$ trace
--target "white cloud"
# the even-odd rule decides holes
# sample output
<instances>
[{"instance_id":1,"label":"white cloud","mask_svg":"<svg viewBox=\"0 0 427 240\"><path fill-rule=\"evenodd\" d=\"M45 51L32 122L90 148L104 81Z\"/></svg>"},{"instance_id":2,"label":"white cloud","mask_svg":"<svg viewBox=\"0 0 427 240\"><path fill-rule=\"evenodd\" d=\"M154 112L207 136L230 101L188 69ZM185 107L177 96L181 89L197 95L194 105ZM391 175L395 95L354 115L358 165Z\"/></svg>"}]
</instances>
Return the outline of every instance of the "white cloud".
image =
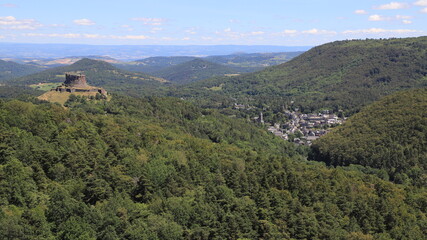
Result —
<instances>
[{"instance_id":1,"label":"white cloud","mask_svg":"<svg viewBox=\"0 0 427 240\"><path fill-rule=\"evenodd\" d=\"M231 32L232 31L231 28L227 28L222 31L226 32Z\"/></svg>"},{"instance_id":2,"label":"white cloud","mask_svg":"<svg viewBox=\"0 0 427 240\"><path fill-rule=\"evenodd\" d=\"M0 17L0 29L4 29L21 30L33 30L43 26L43 25L33 19L25 19L19 20L12 16L8 16L4 17Z\"/></svg>"},{"instance_id":3,"label":"white cloud","mask_svg":"<svg viewBox=\"0 0 427 240\"><path fill-rule=\"evenodd\" d=\"M378 6L375 6L374 9L383 10L390 10L403 9L408 8L411 6L407 3L401 2L392 2L390 3Z\"/></svg>"},{"instance_id":4,"label":"white cloud","mask_svg":"<svg viewBox=\"0 0 427 240\"><path fill-rule=\"evenodd\" d=\"M335 31L321 30L314 28L309 30L303 31L301 32L304 34L308 34L319 35L328 34L333 35L337 33Z\"/></svg>"},{"instance_id":5,"label":"white cloud","mask_svg":"<svg viewBox=\"0 0 427 240\"><path fill-rule=\"evenodd\" d=\"M127 31L132 31L135 30L131 27L133 26L128 25L121 25L120 27L126 30Z\"/></svg>"},{"instance_id":6,"label":"white cloud","mask_svg":"<svg viewBox=\"0 0 427 240\"><path fill-rule=\"evenodd\" d=\"M369 29L350 30L343 31L342 33L345 34L370 34L389 33L401 34L408 33L420 33L422 32L418 30L406 29L387 29L375 28L371 28Z\"/></svg>"},{"instance_id":7,"label":"white cloud","mask_svg":"<svg viewBox=\"0 0 427 240\"><path fill-rule=\"evenodd\" d=\"M357 14L362 15L367 14L369 13L365 10L355 10L354 13Z\"/></svg>"},{"instance_id":8,"label":"white cloud","mask_svg":"<svg viewBox=\"0 0 427 240\"><path fill-rule=\"evenodd\" d=\"M405 19L412 19L413 17L412 16L400 15L396 15L396 19L400 20Z\"/></svg>"},{"instance_id":9,"label":"white cloud","mask_svg":"<svg viewBox=\"0 0 427 240\"><path fill-rule=\"evenodd\" d=\"M143 22L144 25L159 26L164 24L167 20L163 18L132 18L133 21L138 21Z\"/></svg>"},{"instance_id":10,"label":"white cloud","mask_svg":"<svg viewBox=\"0 0 427 240\"><path fill-rule=\"evenodd\" d=\"M402 20L402 23L405 24L410 24L413 22L409 20Z\"/></svg>"},{"instance_id":11,"label":"white cloud","mask_svg":"<svg viewBox=\"0 0 427 240\"><path fill-rule=\"evenodd\" d=\"M75 24L85 26L95 25L96 23L91 20L87 19L77 19L73 21Z\"/></svg>"},{"instance_id":12,"label":"white cloud","mask_svg":"<svg viewBox=\"0 0 427 240\"><path fill-rule=\"evenodd\" d=\"M427 8L423 8L420 12L425 13L427 13Z\"/></svg>"},{"instance_id":13,"label":"white cloud","mask_svg":"<svg viewBox=\"0 0 427 240\"><path fill-rule=\"evenodd\" d=\"M284 29L283 34L288 35L292 35L297 33L297 30L285 30Z\"/></svg>"},{"instance_id":14,"label":"white cloud","mask_svg":"<svg viewBox=\"0 0 427 240\"><path fill-rule=\"evenodd\" d=\"M105 36L97 34L83 34L84 39L85 38L98 39L105 38Z\"/></svg>"},{"instance_id":15,"label":"white cloud","mask_svg":"<svg viewBox=\"0 0 427 240\"><path fill-rule=\"evenodd\" d=\"M50 27L65 27L65 25L63 24L50 24L46 26Z\"/></svg>"},{"instance_id":16,"label":"white cloud","mask_svg":"<svg viewBox=\"0 0 427 240\"><path fill-rule=\"evenodd\" d=\"M255 32L251 32L250 35L256 36L257 35L262 35L265 33L261 31L253 31Z\"/></svg>"},{"instance_id":17,"label":"white cloud","mask_svg":"<svg viewBox=\"0 0 427 240\"><path fill-rule=\"evenodd\" d=\"M153 33L158 33L156 32L161 31L164 29L159 27L158 27L155 27L151 28L150 32Z\"/></svg>"},{"instance_id":18,"label":"white cloud","mask_svg":"<svg viewBox=\"0 0 427 240\"><path fill-rule=\"evenodd\" d=\"M144 40L150 38L144 35L131 35L121 36L111 35L110 37L114 39L120 39L137 40Z\"/></svg>"},{"instance_id":19,"label":"white cloud","mask_svg":"<svg viewBox=\"0 0 427 240\"><path fill-rule=\"evenodd\" d=\"M189 37L185 37L181 39L184 41L187 41L192 39Z\"/></svg>"},{"instance_id":20,"label":"white cloud","mask_svg":"<svg viewBox=\"0 0 427 240\"><path fill-rule=\"evenodd\" d=\"M112 39L133 40L140 40L149 39L149 37L144 35L126 35L122 36L118 35L108 35L92 34L88 34L68 33L64 34L54 33L47 34L41 33L24 33L26 34L22 34L22 36L29 37L40 37L61 38L71 38L92 39Z\"/></svg>"},{"instance_id":21,"label":"white cloud","mask_svg":"<svg viewBox=\"0 0 427 240\"><path fill-rule=\"evenodd\" d=\"M70 33L66 34L60 34L54 33L50 34L34 33L25 33L27 34L23 34L23 36L30 37L51 37L68 38L79 38L83 35L79 34Z\"/></svg>"},{"instance_id":22,"label":"white cloud","mask_svg":"<svg viewBox=\"0 0 427 240\"><path fill-rule=\"evenodd\" d=\"M386 21L390 19L388 18L380 15L374 14L376 15L370 15L368 19L370 21Z\"/></svg>"},{"instance_id":23,"label":"white cloud","mask_svg":"<svg viewBox=\"0 0 427 240\"><path fill-rule=\"evenodd\" d=\"M419 6L427 6L427 0L420 0L416 2L415 1L414 5Z\"/></svg>"},{"instance_id":24,"label":"white cloud","mask_svg":"<svg viewBox=\"0 0 427 240\"><path fill-rule=\"evenodd\" d=\"M194 34L198 34L197 33L195 28L192 28L185 30L186 33L194 35Z\"/></svg>"}]
</instances>

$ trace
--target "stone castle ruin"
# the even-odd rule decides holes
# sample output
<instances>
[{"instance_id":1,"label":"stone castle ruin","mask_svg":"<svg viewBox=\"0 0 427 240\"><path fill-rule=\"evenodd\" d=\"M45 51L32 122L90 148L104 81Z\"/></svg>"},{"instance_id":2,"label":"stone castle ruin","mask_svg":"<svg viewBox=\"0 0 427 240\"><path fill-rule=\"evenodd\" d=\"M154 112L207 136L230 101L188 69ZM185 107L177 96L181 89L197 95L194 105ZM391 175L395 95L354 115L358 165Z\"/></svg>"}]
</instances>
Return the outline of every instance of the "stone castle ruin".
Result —
<instances>
[{"instance_id":1,"label":"stone castle ruin","mask_svg":"<svg viewBox=\"0 0 427 240\"><path fill-rule=\"evenodd\" d=\"M107 91L105 89L97 87L90 86L87 84L86 77L84 74L80 73L66 73L65 76L65 82L60 86L54 89L52 89L52 91L63 92L68 92L72 93L79 92L90 92L99 93L105 95L107 95Z\"/></svg>"},{"instance_id":2,"label":"stone castle ruin","mask_svg":"<svg viewBox=\"0 0 427 240\"><path fill-rule=\"evenodd\" d=\"M86 88L88 87L86 79L86 76L83 74L76 75L68 73L65 75L66 81L65 79L64 85L67 87L75 87Z\"/></svg>"}]
</instances>

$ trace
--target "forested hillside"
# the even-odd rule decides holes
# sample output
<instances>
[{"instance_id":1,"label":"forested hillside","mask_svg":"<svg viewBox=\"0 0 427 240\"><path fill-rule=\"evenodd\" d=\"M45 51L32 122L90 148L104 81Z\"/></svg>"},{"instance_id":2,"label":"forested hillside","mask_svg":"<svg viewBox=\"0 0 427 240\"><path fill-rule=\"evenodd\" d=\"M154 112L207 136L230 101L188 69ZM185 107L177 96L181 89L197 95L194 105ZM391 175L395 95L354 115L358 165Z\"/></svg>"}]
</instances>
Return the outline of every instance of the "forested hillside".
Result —
<instances>
[{"instance_id":1,"label":"forested hillside","mask_svg":"<svg viewBox=\"0 0 427 240\"><path fill-rule=\"evenodd\" d=\"M384 170L386 179L389 175L392 180L399 183L413 184L419 186L426 186L427 182L427 88L400 92L384 98L363 109L348 120L345 124L319 140L313 146L315 160L322 161L335 166L340 165L358 164Z\"/></svg>"},{"instance_id":2,"label":"forested hillside","mask_svg":"<svg viewBox=\"0 0 427 240\"><path fill-rule=\"evenodd\" d=\"M221 93L245 101L264 101L266 105L278 100L282 102L288 102L293 101L304 111L310 112L320 108L339 109L344 109L350 112L357 111L361 107L393 92L404 89L427 86L427 37L414 38L371 40L362 40L340 41L319 46L312 49L284 64L268 68L260 72L233 77L212 79L193 84L190 92L200 91L204 93L206 88L221 87L215 94Z\"/></svg>"},{"instance_id":3,"label":"forested hillside","mask_svg":"<svg viewBox=\"0 0 427 240\"><path fill-rule=\"evenodd\" d=\"M173 66L166 68L160 70L152 73L154 75L165 79L178 84L184 84L218 76L221 76L229 74L234 74L238 73L237 70L230 68L226 66L215 63L209 62L198 58L193 60L186 62Z\"/></svg>"},{"instance_id":4,"label":"forested hillside","mask_svg":"<svg viewBox=\"0 0 427 240\"><path fill-rule=\"evenodd\" d=\"M177 65L183 63L196 59L196 57L186 56L171 56L169 57L151 57L144 59L138 60L131 62L127 63L115 64L115 66L121 69L137 72L153 73L154 72L159 71L162 69Z\"/></svg>"},{"instance_id":5,"label":"forested hillside","mask_svg":"<svg viewBox=\"0 0 427 240\"><path fill-rule=\"evenodd\" d=\"M0 60L0 82L3 82L14 78L23 76L34 73L39 72L45 70L41 66L39 67L32 65L21 64L14 62L10 61L6 61Z\"/></svg>"},{"instance_id":6,"label":"forested hillside","mask_svg":"<svg viewBox=\"0 0 427 240\"><path fill-rule=\"evenodd\" d=\"M329 169L319 163L305 161L295 147L244 121L223 116L211 110L203 110L183 101L172 98L147 98L143 99L116 96L109 102L89 102L76 97L67 103L68 110L54 104L21 102L16 100L0 102L0 239L222 239L423 239L427 234L427 206L425 189L400 186L360 172L343 168Z\"/></svg>"}]
</instances>

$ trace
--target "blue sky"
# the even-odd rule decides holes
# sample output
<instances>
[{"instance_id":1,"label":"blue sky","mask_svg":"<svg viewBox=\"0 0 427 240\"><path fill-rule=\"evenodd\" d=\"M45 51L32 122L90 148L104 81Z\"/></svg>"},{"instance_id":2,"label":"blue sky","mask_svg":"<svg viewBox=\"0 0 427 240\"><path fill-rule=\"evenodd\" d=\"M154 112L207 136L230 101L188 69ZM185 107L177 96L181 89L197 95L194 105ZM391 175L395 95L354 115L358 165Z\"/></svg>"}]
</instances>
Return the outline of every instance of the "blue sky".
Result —
<instances>
[{"instance_id":1,"label":"blue sky","mask_svg":"<svg viewBox=\"0 0 427 240\"><path fill-rule=\"evenodd\" d=\"M223 45L227 44L252 45L312 46L336 40L349 39L380 38L420 36L427 35L427 0L399 1L367 0L350 1L340 0L297 0L196 0L120 0L74 0L70 1L50 0L9 0L0 2L0 42L43 43L77 43L103 45L145 45L149 44L164 45Z\"/></svg>"}]
</instances>

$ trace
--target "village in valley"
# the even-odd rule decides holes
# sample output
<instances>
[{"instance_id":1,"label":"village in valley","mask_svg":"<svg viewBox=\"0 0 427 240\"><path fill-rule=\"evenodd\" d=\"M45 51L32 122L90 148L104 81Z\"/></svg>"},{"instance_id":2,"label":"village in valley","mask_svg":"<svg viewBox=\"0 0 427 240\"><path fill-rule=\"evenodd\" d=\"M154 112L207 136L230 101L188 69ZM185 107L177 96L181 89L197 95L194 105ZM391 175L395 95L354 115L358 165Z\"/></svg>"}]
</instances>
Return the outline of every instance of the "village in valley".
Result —
<instances>
[{"instance_id":1,"label":"village in valley","mask_svg":"<svg viewBox=\"0 0 427 240\"><path fill-rule=\"evenodd\" d=\"M282 124L277 124L279 123L271 124L268 130L275 135L280 137L285 140L291 141L297 144L304 145L311 145L313 141L324 135L329 132L332 127L342 124L345 120L345 118L340 118L334 114L330 114L328 110L315 114L304 114L300 112L290 111L286 110L284 115L289 118Z\"/></svg>"},{"instance_id":2,"label":"village in valley","mask_svg":"<svg viewBox=\"0 0 427 240\"><path fill-rule=\"evenodd\" d=\"M299 112L297 107L295 110L284 110L284 116L281 120L281 123L273 123L265 122L262 110L258 116L252 118L252 120L261 124L267 127L268 131L284 140L292 142L299 145L311 145L313 141L328 133L330 129L345 122L346 118L342 116L342 117L332 113L328 110L324 110L318 113L313 113L307 114ZM247 110L253 108L239 104L235 104L234 109L245 109Z\"/></svg>"}]
</instances>

